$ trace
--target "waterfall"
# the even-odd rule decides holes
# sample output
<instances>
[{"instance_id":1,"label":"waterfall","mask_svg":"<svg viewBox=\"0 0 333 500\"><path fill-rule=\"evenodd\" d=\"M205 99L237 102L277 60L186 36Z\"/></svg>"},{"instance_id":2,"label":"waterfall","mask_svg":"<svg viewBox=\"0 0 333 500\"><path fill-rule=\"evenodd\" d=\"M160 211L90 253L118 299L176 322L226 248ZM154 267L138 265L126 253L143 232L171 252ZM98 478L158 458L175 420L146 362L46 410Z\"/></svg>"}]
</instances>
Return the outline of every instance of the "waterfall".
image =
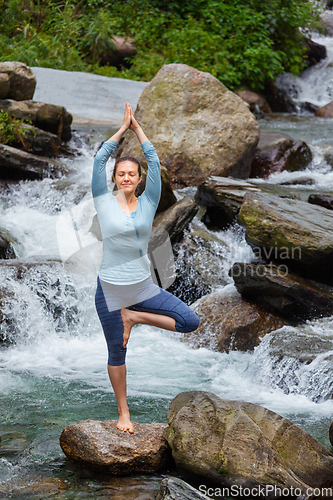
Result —
<instances>
[{"instance_id":1,"label":"waterfall","mask_svg":"<svg viewBox=\"0 0 333 500\"><path fill-rule=\"evenodd\" d=\"M326 46L327 52L327 58L314 65L307 69L298 77L287 73L280 76L276 81L276 85L280 88L284 89L293 100L297 103L309 102L321 107L327 104L333 100L333 37L312 37L313 41Z\"/></svg>"}]
</instances>

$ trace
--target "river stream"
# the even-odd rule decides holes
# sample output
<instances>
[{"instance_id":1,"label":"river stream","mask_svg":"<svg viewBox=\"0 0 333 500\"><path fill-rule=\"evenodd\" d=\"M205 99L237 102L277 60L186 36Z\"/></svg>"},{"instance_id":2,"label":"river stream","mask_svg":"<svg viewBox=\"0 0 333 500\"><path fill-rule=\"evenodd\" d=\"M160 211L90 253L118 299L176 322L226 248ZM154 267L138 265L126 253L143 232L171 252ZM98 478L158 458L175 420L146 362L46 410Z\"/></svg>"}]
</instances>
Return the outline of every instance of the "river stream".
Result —
<instances>
[{"instance_id":1,"label":"river stream","mask_svg":"<svg viewBox=\"0 0 333 500\"><path fill-rule=\"evenodd\" d=\"M67 461L59 445L59 437L63 428L72 423L87 419L105 420L117 418L117 406L106 373L106 345L94 303L97 276L73 274L66 271L62 263L57 231L62 215L75 206L76 217L84 219L86 213L94 213L90 188L93 158L99 141L109 138L111 131L105 127L77 128L76 136L81 138L81 156L63 161L71 171L63 178L21 182L2 189L0 193L0 226L13 236L17 257L40 263L31 266L18 281L14 266L0 265L0 277L16 298L3 304L4 311L11 321L0 325L0 332L8 339L0 349L0 498L18 500L40 500L50 498L62 500L91 499L154 499L163 475L110 478L79 469ZM317 356L306 366L295 365L291 356L283 363L271 354L269 334L253 353L232 352L228 354L193 348L181 341L181 334L142 325L133 328L127 355L128 381L128 399L132 420L136 422L167 422L166 416L170 402L179 392L189 390L206 390L226 399L242 400L260 404L288 418L329 447L328 430L333 416L333 402L328 388L332 389L333 375L327 364L333 352L333 317L310 321L298 328L283 327L283 338L305 338L309 346L318 339L332 343L332 348ZM258 120L262 128L282 131L296 138L303 138L311 147L314 157L310 166L302 172L274 174L266 181L254 181L276 184L306 176L312 180L311 185L295 184L293 189L305 195L317 191L333 192L333 169L324 157L333 147L333 119L323 119L308 115L275 115ZM213 288L226 295L237 293L228 272L234 261L250 261L253 255L245 241L243 229L236 225L226 231L213 231L220 240L223 254L222 270L228 285ZM194 189L177 190L178 198ZM196 216L189 229L202 224Z\"/></svg>"}]
</instances>

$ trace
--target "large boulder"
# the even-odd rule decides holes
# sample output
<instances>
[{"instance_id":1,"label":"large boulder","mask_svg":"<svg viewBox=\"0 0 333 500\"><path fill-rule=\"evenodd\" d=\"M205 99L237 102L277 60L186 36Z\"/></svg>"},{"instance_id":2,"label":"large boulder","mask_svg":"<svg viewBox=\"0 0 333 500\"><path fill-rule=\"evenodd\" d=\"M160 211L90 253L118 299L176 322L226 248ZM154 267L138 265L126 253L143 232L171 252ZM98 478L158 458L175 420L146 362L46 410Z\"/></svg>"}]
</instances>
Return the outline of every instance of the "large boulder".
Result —
<instances>
[{"instance_id":1,"label":"large boulder","mask_svg":"<svg viewBox=\"0 0 333 500\"><path fill-rule=\"evenodd\" d=\"M11 180L15 181L20 180L29 180L42 179L45 177L49 177L53 178L60 177L65 173L65 167L55 160L46 159L6 145L0 144L0 180Z\"/></svg>"},{"instance_id":2,"label":"large boulder","mask_svg":"<svg viewBox=\"0 0 333 500\"><path fill-rule=\"evenodd\" d=\"M333 213L325 208L302 201L293 199L284 199L280 197L263 193L247 193L238 215L240 223L246 227L246 240L255 250L260 257L267 261L274 260L279 261L291 269L306 277L329 284L333 283Z\"/></svg>"},{"instance_id":3,"label":"large boulder","mask_svg":"<svg viewBox=\"0 0 333 500\"><path fill-rule=\"evenodd\" d=\"M66 111L64 107L31 100L26 100L18 102L10 99L6 99L4 100L0 100L0 110L5 111L11 116L18 119L31 121L37 127L48 132L50 132L58 136L58 138L64 141L69 141L71 138L71 131L72 115Z\"/></svg>"},{"instance_id":4,"label":"large boulder","mask_svg":"<svg viewBox=\"0 0 333 500\"><path fill-rule=\"evenodd\" d=\"M117 420L103 421L86 420L67 426L63 431L60 437L60 445L65 454L72 462L97 471L115 475L125 475L138 472L145 473L158 471L166 467L170 461L170 451L164 438L163 433L167 426L161 423L153 423L149 424L133 423L135 434L125 433L116 428Z\"/></svg>"},{"instance_id":5,"label":"large boulder","mask_svg":"<svg viewBox=\"0 0 333 500\"><path fill-rule=\"evenodd\" d=\"M263 307L244 299L237 294L228 295L223 291L217 291L201 298L191 306L200 319L200 324L196 332L184 333L183 338L196 348L203 347L222 352L228 352L232 350L245 351L252 351L260 342L260 337L289 323L276 314L273 314Z\"/></svg>"},{"instance_id":6,"label":"large boulder","mask_svg":"<svg viewBox=\"0 0 333 500\"><path fill-rule=\"evenodd\" d=\"M290 136L278 132L261 130L259 143L252 163L250 177L268 177L270 174L280 172L285 170L290 171L297 171L306 167L312 161L312 154L310 148L304 141L292 139Z\"/></svg>"},{"instance_id":7,"label":"large boulder","mask_svg":"<svg viewBox=\"0 0 333 500\"><path fill-rule=\"evenodd\" d=\"M242 296L274 311L288 320L296 322L317 317L330 316L333 312L333 288L327 285L303 278L297 275L290 273L284 264L278 267L271 264L269 265L245 263L235 263L228 273L233 277L237 289Z\"/></svg>"},{"instance_id":8,"label":"large boulder","mask_svg":"<svg viewBox=\"0 0 333 500\"><path fill-rule=\"evenodd\" d=\"M284 488L292 489L298 498L310 498L306 494L308 488L333 487L333 454L313 437L287 419L261 406L247 402L224 400L209 392L199 391L190 391L178 394L171 402L168 417L169 426L165 432L165 436L172 450L172 454L178 468L209 481L213 481L221 487L244 488L257 488L254 497L261 496L268 498L280 498L279 493ZM263 487L263 492L258 496L259 486ZM223 497L229 497L225 490Z\"/></svg>"},{"instance_id":9,"label":"large boulder","mask_svg":"<svg viewBox=\"0 0 333 500\"><path fill-rule=\"evenodd\" d=\"M241 99L210 74L183 64L164 65L142 93L135 112L135 116L153 143L163 165L167 167L172 183L177 187L197 185L210 175L231 176L242 178L247 178L250 172L250 167L259 138L259 127L253 115ZM134 133L130 132L126 135L121 152L121 156L134 156L144 160L141 149Z\"/></svg>"},{"instance_id":10,"label":"large boulder","mask_svg":"<svg viewBox=\"0 0 333 500\"><path fill-rule=\"evenodd\" d=\"M21 62L10 61L8 62L0 62L0 73L6 73L9 78L9 90L6 96L9 99L13 99L17 101L32 99L33 97L37 82L36 76L28 66Z\"/></svg>"}]
</instances>

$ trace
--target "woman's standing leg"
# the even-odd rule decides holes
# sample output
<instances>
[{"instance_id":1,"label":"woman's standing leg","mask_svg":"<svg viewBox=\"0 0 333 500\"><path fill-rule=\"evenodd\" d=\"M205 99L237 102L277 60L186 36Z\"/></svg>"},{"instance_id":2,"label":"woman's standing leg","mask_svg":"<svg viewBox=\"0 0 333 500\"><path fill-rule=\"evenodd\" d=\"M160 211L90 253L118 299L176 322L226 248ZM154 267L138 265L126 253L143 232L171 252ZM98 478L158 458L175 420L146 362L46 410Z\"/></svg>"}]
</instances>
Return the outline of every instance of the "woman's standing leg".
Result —
<instances>
[{"instance_id":1,"label":"woman's standing leg","mask_svg":"<svg viewBox=\"0 0 333 500\"><path fill-rule=\"evenodd\" d=\"M116 310L110 311L106 302L102 287L99 279L98 279L95 297L95 303L97 312L102 325L108 348L109 357L108 358L108 373L116 398L118 406L119 419L117 424L117 428L124 431L134 432L133 426L130 420L130 415L127 403L126 376L126 367L125 362L126 350L123 346L123 324L120 309Z\"/></svg>"}]
</instances>

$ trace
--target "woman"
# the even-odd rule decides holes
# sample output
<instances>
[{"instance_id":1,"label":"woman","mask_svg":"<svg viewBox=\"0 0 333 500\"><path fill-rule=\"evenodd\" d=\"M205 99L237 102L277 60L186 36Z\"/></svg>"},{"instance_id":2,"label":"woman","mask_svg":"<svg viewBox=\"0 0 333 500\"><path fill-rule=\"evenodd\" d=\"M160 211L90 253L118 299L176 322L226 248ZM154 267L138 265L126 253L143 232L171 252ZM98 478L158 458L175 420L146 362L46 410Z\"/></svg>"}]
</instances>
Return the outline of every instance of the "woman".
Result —
<instances>
[{"instance_id":1,"label":"woman","mask_svg":"<svg viewBox=\"0 0 333 500\"><path fill-rule=\"evenodd\" d=\"M130 104L126 103L122 127L109 140L104 143L96 155L93 169L92 192L103 239L103 256L97 279L97 288L95 298L95 304L104 332L109 352L108 365L108 372L118 405L119 419L116 428L134 433L127 404L126 389L126 374L125 355L132 326L136 324L146 324L172 331L187 332L195 330L199 324L199 318L188 306L175 296L154 284L150 272L150 262L147 254L149 238L155 213L159 202L161 189L160 165L156 151L133 116ZM137 198L135 191L142 178L140 164L135 158L125 157L118 159L114 167L113 178L118 190L115 197L107 188L106 171L106 163L123 135L128 129L132 130L137 136L147 160L148 168L145 191Z\"/></svg>"}]
</instances>

